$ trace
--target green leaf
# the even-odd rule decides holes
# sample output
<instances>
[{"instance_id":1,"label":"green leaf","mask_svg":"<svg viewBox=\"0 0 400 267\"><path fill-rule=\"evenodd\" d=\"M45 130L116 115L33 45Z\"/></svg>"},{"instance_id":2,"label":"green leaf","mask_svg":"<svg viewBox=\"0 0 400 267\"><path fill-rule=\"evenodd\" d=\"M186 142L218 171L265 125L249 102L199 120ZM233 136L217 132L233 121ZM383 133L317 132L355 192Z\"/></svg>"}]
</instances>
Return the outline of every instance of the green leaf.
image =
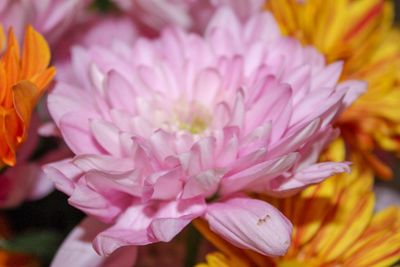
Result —
<instances>
[{"instance_id":1,"label":"green leaf","mask_svg":"<svg viewBox=\"0 0 400 267\"><path fill-rule=\"evenodd\" d=\"M48 230L41 230L37 231L31 230L18 235L11 239L7 240L1 240L0 247L8 251L17 252L33 255L39 258L43 262L50 262L62 240L62 236L58 233L54 231Z\"/></svg>"}]
</instances>

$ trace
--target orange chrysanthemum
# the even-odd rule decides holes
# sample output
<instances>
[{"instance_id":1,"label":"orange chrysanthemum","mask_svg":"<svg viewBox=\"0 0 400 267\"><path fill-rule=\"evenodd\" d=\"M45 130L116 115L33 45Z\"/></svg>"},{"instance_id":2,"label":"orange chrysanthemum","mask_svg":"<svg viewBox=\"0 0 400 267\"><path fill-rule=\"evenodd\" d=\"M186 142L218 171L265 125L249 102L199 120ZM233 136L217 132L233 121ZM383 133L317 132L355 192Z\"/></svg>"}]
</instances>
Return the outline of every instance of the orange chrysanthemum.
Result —
<instances>
[{"instance_id":1,"label":"orange chrysanthemum","mask_svg":"<svg viewBox=\"0 0 400 267\"><path fill-rule=\"evenodd\" d=\"M54 67L48 68L50 60L50 51L46 40L37 32L33 28L29 26L26 31L21 56L18 43L12 30L9 31L8 40L6 40L4 33L0 26L0 47L1 51L5 50L0 59L0 165L4 164L12 166L16 163L15 157L16 151L20 145L26 138L27 132L29 125L31 114L39 98L43 93L45 88L51 81L56 72Z\"/></svg>"},{"instance_id":2,"label":"orange chrysanthemum","mask_svg":"<svg viewBox=\"0 0 400 267\"><path fill-rule=\"evenodd\" d=\"M376 156L376 152L381 151L393 152L400 156L400 32L393 27L393 1L377 0L268 0L266 6L275 16L284 33L297 38L305 44L313 45L326 55L328 62L343 60L345 65L342 79L359 79L367 81L369 85L369 90L341 115L337 123L341 130L341 136L349 152L361 155L363 159L362 164L370 167L382 178L389 178L393 175L391 169Z\"/></svg>"},{"instance_id":3,"label":"orange chrysanthemum","mask_svg":"<svg viewBox=\"0 0 400 267\"><path fill-rule=\"evenodd\" d=\"M335 176L318 185L309 188L298 195L285 199L267 199L270 203L274 203L293 223L292 244L285 256L278 258L270 258L248 251L241 250L230 245L211 232L202 220L196 222L199 230L222 252L215 254L211 254L207 257L208 263L198 265L198 267L221 267L225 266L234 267L272 266L281 267L332 267L336 266L349 267L382 267L389 266L400 259L400 207L389 207L377 213L373 213L374 195L372 190L373 174L370 170L360 170L354 169L351 175L345 177Z\"/></svg>"},{"instance_id":4,"label":"orange chrysanthemum","mask_svg":"<svg viewBox=\"0 0 400 267\"><path fill-rule=\"evenodd\" d=\"M27 255L22 253L12 252L2 249L0 249L0 267L38 267L40 266L38 260L34 257L30 255ZM0 240L2 240L6 239L10 237L10 230L7 222L4 217L0 213Z\"/></svg>"},{"instance_id":5,"label":"orange chrysanthemum","mask_svg":"<svg viewBox=\"0 0 400 267\"><path fill-rule=\"evenodd\" d=\"M40 265L39 263L34 257L20 253L6 251L4 250L0 250L0 267L39 267Z\"/></svg>"}]
</instances>

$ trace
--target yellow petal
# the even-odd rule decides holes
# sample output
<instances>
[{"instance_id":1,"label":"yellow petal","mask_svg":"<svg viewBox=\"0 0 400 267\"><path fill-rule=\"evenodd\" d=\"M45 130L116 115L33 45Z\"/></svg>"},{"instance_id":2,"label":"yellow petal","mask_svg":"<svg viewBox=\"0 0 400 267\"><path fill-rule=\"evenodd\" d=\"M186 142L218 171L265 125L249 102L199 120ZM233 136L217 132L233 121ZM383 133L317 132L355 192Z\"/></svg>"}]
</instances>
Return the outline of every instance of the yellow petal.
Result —
<instances>
[{"instance_id":1,"label":"yellow petal","mask_svg":"<svg viewBox=\"0 0 400 267\"><path fill-rule=\"evenodd\" d=\"M369 226L349 250L343 255L343 262L344 266L374 267L390 266L400 259L400 207L390 207L380 212L374 216Z\"/></svg>"},{"instance_id":2,"label":"yellow petal","mask_svg":"<svg viewBox=\"0 0 400 267\"><path fill-rule=\"evenodd\" d=\"M276 19L277 19L283 22L280 25L283 32L289 34L294 32L297 28L296 18L291 1L292 0L280 0L278 1L267 1L267 6L274 11L274 15Z\"/></svg>"},{"instance_id":3,"label":"yellow petal","mask_svg":"<svg viewBox=\"0 0 400 267\"><path fill-rule=\"evenodd\" d=\"M292 198L292 207L293 205L292 213L288 215L287 210L283 209L282 212L286 215L293 225L292 243L285 257L291 257L296 254L301 247L312 239L320 228L324 220L333 206L332 202L335 198L335 194L338 192L335 187L335 181L338 177L333 177L318 185L310 187L303 191L300 196L296 196Z\"/></svg>"},{"instance_id":4,"label":"yellow petal","mask_svg":"<svg viewBox=\"0 0 400 267\"><path fill-rule=\"evenodd\" d=\"M205 263L197 264L196 267L233 267L233 265L230 265L230 264L227 258L221 253L216 252L214 253L208 254L206 257L207 263Z\"/></svg>"},{"instance_id":5,"label":"yellow petal","mask_svg":"<svg viewBox=\"0 0 400 267\"><path fill-rule=\"evenodd\" d=\"M238 248L232 245L226 241L210 230L207 223L204 220L198 219L193 221L193 224L200 233L218 249L230 258L235 263L235 267L246 267L253 266L254 262L250 259L249 259L244 250ZM266 258L264 258L260 255L257 256L263 261L269 260Z\"/></svg>"},{"instance_id":6,"label":"yellow petal","mask_svg":"<svg viewBox=\"0 0 400 267\"><path fill-rule=\"evenodd\" d=\"M349 186L344 186L340 193L339 198L334 211L329 214L324 221L324 225L320 230L315 238L307 245L305 249L310 257L316 256L327 261L333 260L337 258L346 251L363 232L367 226L372 216L374 201L374 197L371 188L373 179L370 174L362 174L366 177L359 177L358 171L353 171L350 176L356 176L358 179L350 178L355 181ZM348 182L343 181L343 186Z\"/></svg>"},{"instance_id":7,"label":"yellow petal","mask_svg":"<svg viewBox=\"0 0 400 267\"><path fill-rule=\"evenodd\" d=\"M346 146L344 141L343 138L338 138L331 142L325 152L322 156L322 161L333 161L338 162L347 160L346 159Z\"/></svg>"}]
</instances>

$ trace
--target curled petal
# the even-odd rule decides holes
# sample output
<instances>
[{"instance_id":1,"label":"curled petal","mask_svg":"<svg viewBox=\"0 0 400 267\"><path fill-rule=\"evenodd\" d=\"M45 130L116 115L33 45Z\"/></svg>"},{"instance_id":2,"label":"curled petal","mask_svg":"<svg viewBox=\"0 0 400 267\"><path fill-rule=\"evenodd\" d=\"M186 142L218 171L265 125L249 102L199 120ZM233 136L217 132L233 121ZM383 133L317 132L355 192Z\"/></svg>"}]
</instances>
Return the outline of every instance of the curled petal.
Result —
<instances>
[{"instance_id":1,"label":"curled petal","mask_svg":"<svg viewBox=\"0 0 400 267\"><path fill-rule=\"evenodd\" d=\"M276 256L284 255L290 245L290 241L292 225L276 208L263 201L247 198L234 198L224 202L213 204L208 207L205 217L209 224L211 229L233 244L244 249L251 249L257 252L265 255Z\"/></svg>"},{"instance_id":2,"label":"curled petal","mask_svg":"<svg viewBox=\"0 0 400 267\"><path fill-rule=\"evenodd\" d=\"M126 210L118 219L114 225L102 232L97 236L94 242L94 246L100 255L110 255L112 252L120 247L134 245L144 245L160 241L167 242L169 241L194 219L202 215L205 209L205 204L203 198L196 198L192 199L157 203L139 204L133 205Z\"/></svg>"}]
</instances>

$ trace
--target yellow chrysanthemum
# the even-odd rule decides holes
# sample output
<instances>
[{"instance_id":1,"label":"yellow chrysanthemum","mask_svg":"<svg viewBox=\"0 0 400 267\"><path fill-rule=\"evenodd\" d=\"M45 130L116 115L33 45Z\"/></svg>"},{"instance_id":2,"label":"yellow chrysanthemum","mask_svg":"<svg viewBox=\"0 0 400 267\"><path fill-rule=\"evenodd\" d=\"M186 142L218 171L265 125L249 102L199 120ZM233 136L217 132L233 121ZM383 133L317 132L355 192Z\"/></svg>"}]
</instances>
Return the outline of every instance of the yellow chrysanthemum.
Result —
<instances>
[{"instance_id":1,"label":"yellow chrysanthemum","mask_svg":"<svg viewBox=\"0 0 400 267\"><path fill-rule=\"evenodd\" d=\"M258 196L272 203L286 215L293 224L292 244L285 256L278 258L268 258L249 251L243 251L230 245L211 232L203 221L196 221L197 228L222 252L216 254L212 254L207 257L208 263L197 265L201 267L227 266L234 267L269 266L286 267L332 267L336 266L351 267L382 267L389 266L400 259L400 207L390 207L377 213L373 214L374 194L372 190L373 174L371 170L366 169L360 170L354 169L351 175L345 176L335 176L318 185L308 188L298 195L284 199L275 199Z\"/></svg>"},{"instance_id":2,"label":"yellow chrysanthemum","mask_svg":"<svg viewBox=\"0 0 400 267\"><path fill-rule=\"evenodd\" d=\"M393 28L393 5L392 1L378 0L268 0L266 6L273 13L285 34L296 37L305 44L313 45L323 52L329 62L343 60L345 65L342 79L361 79L367 81L369 85L369 90L347 110L343 114L336 122L342 132L341 136L345 141L348 151L362 155L364 166L369 166L382 178L389 178L393 175L391 169L378 158L375 153L380 150L393 152L400 156L400 34L398 30Z\"/></svg>"},{"instance_id":3,"label":"yellow chrysanthemum","mask_svg":"<svg viewBox=\"0 0 400 267\"><path fill-rule=\"evenodd\" d=\"M50 60L50 51L47 43L43 37L30 26L26 30L21 56L18 43L11 28L7 39L1 27L0 28L0 51L5 50L0 57L0 166L4 164L12 166L15 164L15 157L16 151L20 145L25 140L32 112L39 98L43 93L45 88L51 81L55 73L54 67L48 68Z\"/></svg>"}]
</instances>

